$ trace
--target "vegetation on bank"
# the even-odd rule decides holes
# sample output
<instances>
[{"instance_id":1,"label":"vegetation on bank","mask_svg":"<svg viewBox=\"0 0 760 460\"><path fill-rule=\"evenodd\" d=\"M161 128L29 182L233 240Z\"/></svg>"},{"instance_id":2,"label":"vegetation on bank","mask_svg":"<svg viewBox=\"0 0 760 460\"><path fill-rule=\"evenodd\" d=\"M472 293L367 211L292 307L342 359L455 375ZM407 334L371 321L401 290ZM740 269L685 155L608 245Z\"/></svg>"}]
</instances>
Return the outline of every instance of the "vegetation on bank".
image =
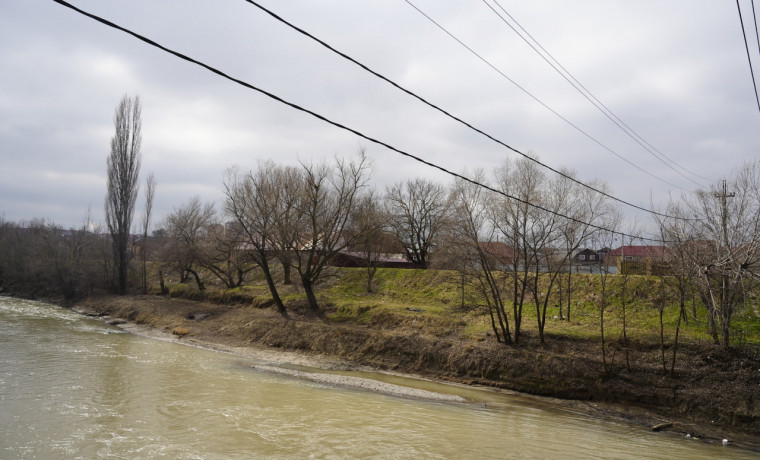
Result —
<instances>
[{"instance_id":1,"label":"vegetation on bank","mask_svg":"<svg viewBox=\"0 0 760 460\"><path fill-rule=\"evenodd\" d=\"M246 284L230 288L208 271L198 270L204 289L194 282L180 282L180 277L157 260L147 263L148 297L123 299L118 309L99 299L98 281L110 272L95 262L108 260L108 247L90 253L89 263L72 264L70 248L76 238L66 237L57 253L60 264L21 257L2 261L22 260L24 272L0 271L3 293L56 300L66 299L59 287L71 280L79 299L90 296L98 312L161 328L180 337L245 345L251 343L340 356L359 364L492 385L540 395L628 404L653 410L663 416L715 423L749 433L760 434L760 406L754 402L760 378L760 320L757 290L748 291L731 324L733 341L729 351L713 340L708 310L697 295L688 295L684 319L678 296L663 285L667 277L636 275L607 275L603 342L600 303L601 275L572 274L571 320L562 317L567 314L566 304L560 314L558 290L550 299L543 343L539 340L537 315L531 299L527 299L520 342L506 346L496 340L487 308L474 281L454 270L378 268L373 277L371 293L367 291L367 269L329 267L315 291L324 315L315 315L297 279L285 286L282 266L274 265L272 272L290 316L277 315L264 275L258 270L249 271ZM142 277L139 270L133 270L130 285L141 286ZM43 240L54 231L41 225L35 232ZM24 251L50 252L44 245L29 244ZM94 238L88 248L95 249L101 240ZM21 234L31 243L35 241L29 232ZM624 304L626 340L622 337ZM54 267L75 268L60 271Z\"/></svg>"},{"instance_id":2,"label":"vegetation on bank","mask_svg":"<svg viewBox=\"0 0 760 460\"><path fill-rule=\"evenodd\" d=\"M106 209L125 209L124 218L108 217L109 235L86 220L80 229L67 230L42 220L16 224L0 219L0 291L70 303L102 293L156 294L146 302L97 310L168 330L179 337L207 336L212 341L234 335L238 344L254 343L339 355L366 364L470 380L538 394L672 408L682 415L694 410L707 420L714 416L728 425L749 424L759 434L760 406L755 402L760 375L760 288L760 162L745 165L721 191L715 188L671 204L655 225L663 246L643 264L652 275L611 274L612 260L593 258L596 275L573 274L574 258L586 249L608 254L642 240L635 229L622 229L622 215L606 193L593 193L567 175L549 177L530 159L506 160L489 179L482 170L472 173L477 183L460 179L446 187L421 178L390 185L382 195L371 188L369 163L362 150L355 159L290 166L265 161L247 174L231 168L225 176L223 214L195 196L168 215L149 239L152 180L148 180L142 236L128 235L137 193L136 170ZM335 268L336 259L349 255L360 268ZM388 269L397 253L406 258L403 265L422 269ZM203 300L212 304L185 302L181 311L172 311L176 299ZM109 159L109 177L118 172Z\"/></svg>"},{"instance_id":3,"label":"vegetation on bank","mask_svg":"<svg viewBox=\"0 0 760 460\"><path fill-rule=\"evenodd\" d=\"M478 341L495 340L486 305L474 280L464 278L461 272L451 270L378 268L372 278L372 292L367 291L367 270L363 268L341 268L329 267L323 281L315 287L327 321L393 328L409 328L425 325L424 333L440 336L451 334ZM0 243L4 256L0 264L0 292L67 302L108 291L104 287L114 283L109 241L85 229L65 231L60 227L41 221L35 221L23 229L0 220ZM688 291L683 317L676 292L663 284L668 284L669 277L638 275L607 275L604 334L610 348L618 346L623 327L623 303L626 307L625 335L634 343L657 343L670 349L679 330L679 340L712 343L708 310L694 291ZM159 261L152 261L147 264L148 293L231 304L271 305L271 297L264 275L257 269L247 271L247 283L230 289L208 270L198 269L198 275L203 281L203 289L176 276L170 267ZM560 312L560 292L555 288L548 303L546 332L549 342L554 335L597 342L601 342L600 303L602 275L574 274L571 281L571 321L565 321L566 305ZM760 344L760 304L757 285L743 294L742 305L731 324L736 347ZM271 269L284 303L295 311L309 301L296 279L289 285L282 284L284 273L281 265L275 263ZM523 329L526 336L536 335L538 328L535 305L529 297L523 311ZM133 269L130 283L139 287L143 276L140 269ZM658 307L664 305L661 328Z\"/></svg>"},{"instance_id":4,"label":"vegetation on bank","mask_svg":"<svg viewBox=\"0 0 760 460\"><path fill-rule=\"evenodd\" d=\"M422 270L379 268L373 276L371 292L367 292L367 270L363 268L329 268L315 290L327 322L366 325L396 329L425 327L420 331L437 336L452 334L476 341L496 341L486 305L475 279L463 277L460 271L430 269ZM708 309L694 291L688 290L682 312L676 291L668 287L670 277L635 275L607 275L604 321L602 325L600 306L603 276L573 273L570 302L570 321L565 320L568 298L560 299L560 289L553 290L549 299L545 329L547 342L556 336L602 342L601 326L604 325L605 350L620 349L623 330L623 308L625 304L625 336L631 343L626 348L635 347L637 342L670 350L675 343L677 330L679 342L696 341L714 343ZM0 288L6 293L71 302L98 293L105 293L115 281L109 241L83 228L72 232L39 220L23 228L0 220L0 247L4 256L0 262ZM271 305L271 296L264 275L257 268L246 272L246 284L230 288L210 271L199 268L197 274L203 281L204 290L200 290L197 283L184 282L171 267L158 259L147 263L148 292L184 298L236 304ZM730 328L735 347L760 345L760 324L757 284L750 284L744 293ZM272 264L272 273L285 304L296 313L308 300L296 277L290 285L283 284L285 274L281 264ZM529 295L524 308L522 328L526 337L534 337L538 330L536 310ZM129 283L139 292L143 276L136 262ZM508 300L506 312L512 312ZM659 314L662 305L662 327ZM560 301L565 305L560 313Z\"/></svg>"},{"instance_id":5,"label":"vegetation on bank","mask_svg":"<svg viewBox=\"0 0 760 460\"><path fill-rule=\"evenodd\" d=\"M385 268L378 269L373 280L373 292L366 291L366 270L359 268L333 268L330 275L317 291L328 323L356 324L390 329L417 330L421 333L442 337L451 335L476 341L495 341L486 307L478 304L477 289L469 283L463 291L459 272L446 270L416 270ZM600 343L600 328L599 293L601 289L599 275L574 274L572 281L572 318L570 322L560 316L558 302L553 301L546 331L550 339L558 336ZM632 343L648 346L654 344L659 346L661 335L658 304L661 300L663 279L657 276L627 275L627 334ZM712 343L707 310L696 295L688 297L686 318L679 319L681 311L678 299L673 293L666 293L666 305L663 311L662 333L667 348L671 348L677 328L683 341ZM227 304L270 306L271 299L263 280L253 280L247 285L231 288L209 285L201 292L195 284L178 283L170 285L169 296ZM750 295L732 325L738 346L760 346L760 319L757 296ZM622 332L623 276L611 275L607 287L609 297L604 326L611 347L615 347ZM283 301L297 313L307 298L296 283L283 288ZM536 311L530 303L524 314L524 331L527 336L537 335ZM302 307L301 313L308 314Z\"/></svg>"},{"instance_id":6,"label":"vegetation on bank","mask_svg":"<svg viewBox=\"0 0 760 460\"><path fill-rule=\"evenodd\" d=\"M93 312L134 321L187 339L238 346L253 344L341 357L356 364L501 387L544 396L608 402L644 408L656 414L655 419L687 421L714 427L701 433L714 433L717 426L755 436L760 435L760 407L755 400L760 377L760 318L756 311L758 298L748 298L732 325L738 338L729 350L714 342L705 308L696 296L688 305L688 318L678 320L681 310L676 296L668 296L661 329L659 318L659 276L630 275L627 280L627 342L622 339L623 276L610 275L607 288L611 294L605 316L605 342L601 340L598 302L599 275L575 275L573 282L572 320L561 319L558 308L552 305L543 343L539 340L534 309L526 309L523 340L507 346L495 340L486 307L473 302L478 291L467 285L462 296L461 278L456 271L434 270L377 269L372 292L366 292L366 272L359 268L333 268L316 292L325 314L315 316L298 284L284 286L281 291L290 315L287 319L278 314L263 278L232 289L210 281L201 292L195 283L178 283L167 275L168 294L159 296L159 288L153 285L149 296L95 299L88 302ZM680 334L675 367L671 373L676 329ZM607 363L602 361L602 347L606 349Z\"/></svg>"}]
</instances>

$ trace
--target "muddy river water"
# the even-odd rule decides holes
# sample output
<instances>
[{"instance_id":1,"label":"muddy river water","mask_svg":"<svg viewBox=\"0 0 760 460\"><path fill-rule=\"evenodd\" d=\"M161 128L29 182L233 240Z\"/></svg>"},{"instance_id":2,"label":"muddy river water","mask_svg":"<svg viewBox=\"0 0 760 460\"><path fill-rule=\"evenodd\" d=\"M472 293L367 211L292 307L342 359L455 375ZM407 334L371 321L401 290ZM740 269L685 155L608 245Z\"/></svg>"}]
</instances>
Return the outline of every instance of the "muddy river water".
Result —
<instances>
[{"instance_id":1,"label":"muddy river water","mask_svg":"<svg viewBox=\"0 0 760 460\"><path fill-rule=\"evenodd\" d=\"M49 304L0 297L0 459L117 458L225 459L232 458L530 458L678 459L757 458L759 454L670 434L650 432L643 427L592 418L515 396L387 377L393 383L464 396L465 402L423 400L343 387L264 370L270 363L125 333L114 327Z\"/></svg>"}]
</instances>

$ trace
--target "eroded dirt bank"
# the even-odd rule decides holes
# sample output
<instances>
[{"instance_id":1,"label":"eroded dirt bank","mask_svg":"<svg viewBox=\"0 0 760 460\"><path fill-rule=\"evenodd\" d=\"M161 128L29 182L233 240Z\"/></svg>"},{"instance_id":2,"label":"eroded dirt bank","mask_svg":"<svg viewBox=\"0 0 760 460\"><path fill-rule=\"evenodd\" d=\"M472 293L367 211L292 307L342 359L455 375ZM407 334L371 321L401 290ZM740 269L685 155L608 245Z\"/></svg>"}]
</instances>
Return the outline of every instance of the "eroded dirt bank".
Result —
<instances>
[{"instance_id":1,"label":"eroded dirt bank","mask_svg":"<svg viewBox=\"0 0 760 460\"><path fill-rule=\"evenodd\" d=\"M719 349L703 345L685 345L679 355L679 366L675 376L669 376L658 370L659 349L630 352L631 370L627 370L621 355L617 356L614 371L605 373L595 344L552 337L546 347L539 347L528 338L518 347L506 347L497 343L464 341L456 337L438 337L426 335L424 330L392 330L353 325L331 324L318 319L298 317L284 319L273 311L249 305L222 305L150 296L146 297L102 297L81 302L76 308L87 314L119 318L180 336L185 340L224 347L254 347L293 351L322 358L322 363L332 367L368 366L377 369L417 374L433 378L514 390L529 394L562 399L556 403L587 413L624 419L647 426L672 423L667 429L704 438L717 439L725 438L749 448L760 449L760 363L757 356L723 356Z\"/></svg>"}]
</instances>

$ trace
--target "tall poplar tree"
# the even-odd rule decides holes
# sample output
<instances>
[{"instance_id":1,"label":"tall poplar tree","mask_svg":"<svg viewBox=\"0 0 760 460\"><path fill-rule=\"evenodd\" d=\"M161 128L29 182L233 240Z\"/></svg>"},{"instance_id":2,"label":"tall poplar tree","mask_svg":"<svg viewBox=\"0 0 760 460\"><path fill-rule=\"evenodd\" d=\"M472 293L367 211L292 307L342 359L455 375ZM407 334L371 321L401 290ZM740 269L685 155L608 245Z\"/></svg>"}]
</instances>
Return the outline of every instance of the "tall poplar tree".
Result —
<instances>
[{"instance_id":1,"label":"tall poplar tree","mask_svg":"<svg viewBox=\"0 0 760 460\"><path fill-rule=\"evenodd\" d=\"M131 98L125 94L115 111L114 118L115 135L111 138L110 154L107 160L107 191L105 207L106 221L112 239L114 259L119 294L126 295L129 256L128 247L130 232L139 186L138 179L141 160L141 108L139 96Z\"/></svg>"}]
</instances>

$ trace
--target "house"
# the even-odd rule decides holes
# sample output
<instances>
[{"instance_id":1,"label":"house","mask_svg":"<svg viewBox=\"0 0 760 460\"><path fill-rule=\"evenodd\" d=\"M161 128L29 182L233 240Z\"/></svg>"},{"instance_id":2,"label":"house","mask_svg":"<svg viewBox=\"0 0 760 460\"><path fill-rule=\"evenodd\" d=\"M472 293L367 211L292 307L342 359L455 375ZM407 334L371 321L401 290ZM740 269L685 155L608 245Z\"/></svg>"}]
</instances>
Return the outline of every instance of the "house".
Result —
<instances>
[{"instance_id":1,"label":"house","mask_svg":"<svg viewBox=\"0 0 760 460\"><path fill-rule=\"evenodd\" d=\"M479 244L489 261L489 265L493 269L508 270L516 270L521 271L525 269L525 257L527 257L528 270L543 272L566 262L563 250L558 249L547 246L540 248L532 248L522 253L513 247L503 242L480 242Z\"/></svg>"},{"instance_id":2,"label":"house","mask_svg":"<svg viewBox=\"0 0 760 460\"><path fill-rule=\"evenodd\" d=\"M582 250L577 251L573 257L573 265L590 265L602 263L603 259L599 253L599 252L587 248Z\"/></svg>"},{"instance_id":3,"label":"house","mask_svg":"<svg viewBox=\"0 0 760 460\"><path fill-rule=\"evenodd\" d=\"M373 265L379 268L400 268L413 269L420 268L418 265L410 261L406 255L402 253L382 253L374 255ZM331 265L337 267L365 267L368 265L367 254L363 252L353 251L348 251L344 250L335 255L331 261Z\"/></svg>"},{"instance_id":4,"label":"house","mask_svg":"<svg viewBox=\"0 0 760 460\"><path fill-rule=\"evenodd\" d=\"M513 266L519 257L518 252L513 247L506 244L506 243L495 241L489 242L483 241L478 244L488 259L489 266L494 269L501 269Z\"/></svg>"},{"instance_id":5,"label":"house","mask_svg":"<svg viewBox=\"0 0 760 460\"><path fill-rule=\"evenodd\" d=\"M361 238L353 244L339 251L330 262L331 266L342 267L365 267L369 265L380 268L398 268L415 269L421 267L410 260L403 245L393 233L387 232L381 232L373 235L370 241Z\"/></svg>"},{"instance_id":6,"label":"house","mask_svg":"<svg viewBox=\"0 0 760 460\"><path fill-rule=\"evenodd\" d=\"M667 269L664 262L672 254L667 246L647 246L625 245L609 252L606 257L607 264L617 266L618 273L625 274L657 274L662 272Z\"/></svg>"}]
</instances>

